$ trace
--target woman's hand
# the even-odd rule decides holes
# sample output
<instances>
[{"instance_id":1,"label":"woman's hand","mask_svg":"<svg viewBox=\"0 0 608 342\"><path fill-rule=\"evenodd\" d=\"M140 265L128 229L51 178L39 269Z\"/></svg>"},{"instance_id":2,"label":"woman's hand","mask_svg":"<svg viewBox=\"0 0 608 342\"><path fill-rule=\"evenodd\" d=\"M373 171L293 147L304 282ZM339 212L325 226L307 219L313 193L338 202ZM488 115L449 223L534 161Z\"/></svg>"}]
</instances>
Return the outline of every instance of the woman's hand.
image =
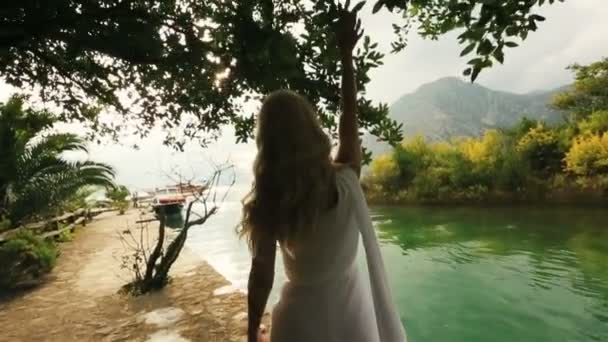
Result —
<instances>
[{"instance_id":1,"label":"woman's hand","mask_svg":"<svg viewBox=\"0 0 608 342\"><path fill-rule=\"evenodd\" d=\"M357 13L363 6L365 2L361 2L356 5L350 10L348 9L350 5L350 0L348 0L343 8L341 4L338 5L338 19L336 23L335 34L336 32L337 43L339 48L342 53L352 53L353 50L358 41L363 36L363 31L361 28L361 20L357 18Z\"/></svg>"},{"instance_id":2,"label":"woman's hand","mask_svg":"<svg viewBox=\"0 0 608 342\"><path fill-rule=\"evenodd\" d=\"M266 327L262 324L261 324L258 330L257 338L257 342L270 342L268 331Z\"/></svg>"}]
</instances>

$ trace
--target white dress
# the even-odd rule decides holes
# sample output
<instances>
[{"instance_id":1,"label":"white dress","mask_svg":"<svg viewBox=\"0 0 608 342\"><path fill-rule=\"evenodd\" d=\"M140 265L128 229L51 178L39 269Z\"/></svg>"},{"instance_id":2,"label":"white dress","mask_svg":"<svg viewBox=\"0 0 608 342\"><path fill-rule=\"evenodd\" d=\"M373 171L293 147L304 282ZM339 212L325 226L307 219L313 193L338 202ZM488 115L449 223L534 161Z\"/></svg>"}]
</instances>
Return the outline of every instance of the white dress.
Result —
<instances>
[{"instance_id":1,"label":"white dress","mask_svg":"<svg viewBox=\"0 0 608 342\"><path fill-rule=\"evenodd\" d=\"M326 342L402 342L406 340L405 333L394 305L387 281L383 263L375 233L357 175L351 168L345 167L336 171L336 180L338 192L338 203L334 208L323 215L313 237L293 251L282 248L283 259L288 280L284 285L278 302L273 311L271 338L271 342L309 342L313 341ZM369 272L369 278L358 268L355 262L360 234L363 240Z\"/></svg>"}]
</instances>

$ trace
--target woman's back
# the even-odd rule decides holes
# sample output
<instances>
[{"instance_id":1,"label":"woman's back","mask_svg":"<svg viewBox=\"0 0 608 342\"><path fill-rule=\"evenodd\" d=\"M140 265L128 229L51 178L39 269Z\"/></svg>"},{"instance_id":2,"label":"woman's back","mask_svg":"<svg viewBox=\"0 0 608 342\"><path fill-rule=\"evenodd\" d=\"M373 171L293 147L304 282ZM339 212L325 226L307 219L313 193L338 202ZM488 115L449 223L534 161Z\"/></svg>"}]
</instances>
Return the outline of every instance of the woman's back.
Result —
<instances>
[{"instance_id":1,"label":"woman's back","mask_svg":"<svg viewBox=\"0 0 608 342\"><path fill-rule=\"evenodd\" d=\"M346 167L342 167L336 171L337 201L333 207L325 212L319 219L317 224L306 238L294 243L291 249L285 246L281 246L286 273L289 281L294 285L312 285L325 282L344 273L353 263L357 253L359 234L354 221L353 209L352 182L348 180L347 172L355 173Z\"/></svg>"}]
</instances>

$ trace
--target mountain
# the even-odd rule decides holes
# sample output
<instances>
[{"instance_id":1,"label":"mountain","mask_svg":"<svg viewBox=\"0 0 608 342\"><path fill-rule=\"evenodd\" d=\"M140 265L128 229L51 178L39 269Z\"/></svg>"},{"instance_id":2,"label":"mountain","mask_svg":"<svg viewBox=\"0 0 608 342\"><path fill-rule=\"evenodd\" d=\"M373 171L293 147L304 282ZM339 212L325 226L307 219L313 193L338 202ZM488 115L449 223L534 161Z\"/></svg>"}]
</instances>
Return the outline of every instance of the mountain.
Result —
<instances>
[{"instance_id":1,"label":"mountain","mask_svg":"<svg viewBox=\"0 0 608 342\"><path fill-rule=\"evenodd\" d=\"M526 94L518 94L493 90L477 84L472 84L453 77L448 77L423 85L412 93L404 95L390 106L390 117L403 124L403 131L406 138L418 135L424 136L431 140L446 140L456 136L479 136L485 129L498 128L509 128L516 124L524 117L534 119L543 120L550 124L558 123L563 120L563 113L551 109L548 105L555 94L564 90L566 86L548 91L536 91ZM374 153L384 152L389 148L386 144L377 142L375 138L367 136L365 141Z\"/></svg>"}]
</instances>

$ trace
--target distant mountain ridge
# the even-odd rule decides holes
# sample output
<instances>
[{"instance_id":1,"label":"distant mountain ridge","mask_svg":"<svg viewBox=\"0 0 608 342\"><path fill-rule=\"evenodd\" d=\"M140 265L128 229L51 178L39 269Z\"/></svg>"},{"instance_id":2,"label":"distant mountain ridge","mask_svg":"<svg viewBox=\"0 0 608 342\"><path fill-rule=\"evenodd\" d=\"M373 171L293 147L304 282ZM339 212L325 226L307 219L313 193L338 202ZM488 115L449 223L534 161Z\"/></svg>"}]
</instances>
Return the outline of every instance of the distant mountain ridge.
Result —
<instances>
[{"instance_id":1,"label":"distant mountain ridge","mask_svg":"<svg viewBox=\"0 0 608 342\"><path fill-rule=\"evenodd\" d=\"M563 113L550 108L549 103L554 95L565 90L568 86L546 91L535 91L525 94L519 94L501 91L496 91L480 85L466 82L454 77L448 77L420 86L414 93L405 94L389 107L389 116L403 125L404 137L409 137L421 135L433 140L447 140L456 136L477 136L487 129L512 127L524 117L545 121L551 124L563 121ZM377 142L375 138L369 136L364 140L374 153L385 152L388 148L387 144Z\"/></svg>"}]
</instances>

